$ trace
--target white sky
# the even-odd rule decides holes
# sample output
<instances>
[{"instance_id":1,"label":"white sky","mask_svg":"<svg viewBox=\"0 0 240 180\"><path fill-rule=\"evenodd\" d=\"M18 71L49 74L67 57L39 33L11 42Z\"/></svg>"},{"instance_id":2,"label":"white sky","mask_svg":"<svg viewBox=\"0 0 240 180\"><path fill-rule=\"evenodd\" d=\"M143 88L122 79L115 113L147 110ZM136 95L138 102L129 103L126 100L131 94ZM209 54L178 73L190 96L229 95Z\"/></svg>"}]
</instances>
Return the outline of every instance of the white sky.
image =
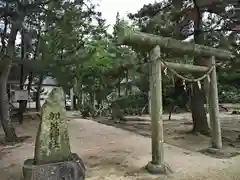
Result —
<instances>
[{"instance_id":1,"label":"white sky","mask_svg":"<svg viewBox=\"0 0 240 180\"><path fill-rule=\"evenodd\" d=\"M120 18L127 18L127 13L133 13L137 12L140 8L142 8L144 4L154 3L155 1L156 0L93 0L91 1L95 4L99 3L97 4L101 5L96 9L101 12L102 12L103 17L107 20L107 24L113 25L114 23L115 25L116 15L118 11L120 14ZM112 28L111 29L110 27L109 32L112 32ZM158 2L159 0L157 1Z\"/></svg>"},{"instance_id":2,"label":"white sky","mask_svg":"<svg viewBox=\"0 0 240 180\"><path fill-rule=\"evenodd\" d=\"M111 26L115 24L117 12L119 12L121 18L127 19L127 14L130 13L135 13L139 10L145 5L149 4L150 3L159 2L162 0L93 0L91 1L95 4L99 4L99 8L98 6L97 9L98 11L102 12L103 18L105 18L107 24L111 25L108 30L109 33L112 33L113 30ZM183 41L189 41L194 38L192 37L194 36L189 36L188 38Z\"/></svg>"},{"instance_id":3,"label":"white sky","mask_svg":"<svg viewBox=\"0 0 240 180\"><path fill-rule=\"evenodd\" d=\"M111 25L108 30L109 33L112 33L113 30L112 27L115 23L117 12L121 13L120 14L120 18L124 18L127 19L127 13L134 13L141 9L145 3L146 4L157 2L156 1L157 0L92 0L92 3L95 4L99 4L99 6L97 8L98 11L102 12L103 18L106 19L106 23L109 25ZM20 42L20 35L18 35L16 40L16 44L19 44ZM158 0L157 3L158 2L162 0Z\"/></svg>"}]
</instances>

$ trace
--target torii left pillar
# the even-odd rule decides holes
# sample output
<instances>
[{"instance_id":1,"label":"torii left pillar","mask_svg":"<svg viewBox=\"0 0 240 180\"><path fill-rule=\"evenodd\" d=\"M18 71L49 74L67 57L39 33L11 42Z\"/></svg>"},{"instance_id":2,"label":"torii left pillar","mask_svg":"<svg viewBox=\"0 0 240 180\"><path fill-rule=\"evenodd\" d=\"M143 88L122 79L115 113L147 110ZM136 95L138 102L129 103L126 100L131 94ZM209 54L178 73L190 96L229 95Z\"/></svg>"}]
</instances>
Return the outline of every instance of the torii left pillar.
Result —
<instances>
[{"instance_id":1,"label":"torii left pillar","mask_svg":"<svg viewBox=\"0 0 240 180\"><path fill-rule=\"evenodd\" d=\"M150 87L151 99L151 119L152 135L151 140L152 138L152 161L147 164L146 168L150 173L155 174L161 174L166 173L166 167L164 164L164 148L163 127L163 121L162 117L163 111L162 104L162 85L161 64L160 57L161 55L160 48L161 47L157 46L151 50L150 54L151 68L150 83L152 87Z\"/></svg>"}]
</instances>

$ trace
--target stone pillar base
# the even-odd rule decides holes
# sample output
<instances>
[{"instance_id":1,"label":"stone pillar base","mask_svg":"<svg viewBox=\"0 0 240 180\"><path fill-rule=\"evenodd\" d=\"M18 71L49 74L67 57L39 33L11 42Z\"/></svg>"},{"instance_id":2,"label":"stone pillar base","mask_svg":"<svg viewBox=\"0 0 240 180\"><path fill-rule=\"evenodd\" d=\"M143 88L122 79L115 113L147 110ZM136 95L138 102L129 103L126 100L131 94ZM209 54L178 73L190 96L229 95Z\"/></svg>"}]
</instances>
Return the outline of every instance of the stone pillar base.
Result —
<instances>
[{"instance_id":1,"label":"stone pillar base","mask_svg":"<svg viewBox=\"0 0 240 180\"><path fill-rule=\"evenodd\" d=\"M67 180L84 180L85 178L85 167L82 160L77 154L73 153L72 154L72 160L70 161L52 163L40 165L34 165L34 161L33 159L29 159L24 162L23 168L23 172L24 180L58 180L62 179Z\"/></svg>"},{"instance_id":2,"label":"stone pillar base","mask_svg":"<svg viewBox=\"0 0 240 180\"><path fill-rule=\"evenodd\" d=\"M207 155L217 158L232 158L230 157L238 156L240 153L238 151L232 150L225 148L219 149L211 147L209 147L209 148L201 150L200 152Z\"/></svg>"},{"instance_id":3,"label":"stone pillar base","mask_svg":"<svg viewBox=\"0 0 240 180\"><path fill-rule=\"evenodd\" d=\"M146 169L149 173L154 174L167 174L171 172L171 173L173 172L169 166L165 164L160 165L156 164L154 164L151 162L150 162L146 165Z\"/></svg>"}]
</instances>

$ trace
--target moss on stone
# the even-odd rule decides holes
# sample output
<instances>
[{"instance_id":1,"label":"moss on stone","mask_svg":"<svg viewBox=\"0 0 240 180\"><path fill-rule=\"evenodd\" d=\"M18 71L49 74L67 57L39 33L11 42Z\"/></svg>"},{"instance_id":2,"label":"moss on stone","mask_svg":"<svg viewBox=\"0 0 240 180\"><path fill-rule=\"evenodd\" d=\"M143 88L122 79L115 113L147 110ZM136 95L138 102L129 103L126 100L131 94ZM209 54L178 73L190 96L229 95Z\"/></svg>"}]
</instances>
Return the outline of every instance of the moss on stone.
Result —
<instances>
[{"instance_id":1,"label":"moss on stone","mask_svg":"<svg viewBox=\"0 0 240 180\"><path fill-rule=\"evenodd\" d=\"M37 134L35 146L35 154L34 158L35 164L42 164L62 161L66 161L71 159L71 153L69 140L67 122L66 115L66 111L64 105L64 94L62 88L54 88L52 92L50 93L48 98L44 104L41 111L41 122L40 122Z\"/></svg>"}]
</instances>

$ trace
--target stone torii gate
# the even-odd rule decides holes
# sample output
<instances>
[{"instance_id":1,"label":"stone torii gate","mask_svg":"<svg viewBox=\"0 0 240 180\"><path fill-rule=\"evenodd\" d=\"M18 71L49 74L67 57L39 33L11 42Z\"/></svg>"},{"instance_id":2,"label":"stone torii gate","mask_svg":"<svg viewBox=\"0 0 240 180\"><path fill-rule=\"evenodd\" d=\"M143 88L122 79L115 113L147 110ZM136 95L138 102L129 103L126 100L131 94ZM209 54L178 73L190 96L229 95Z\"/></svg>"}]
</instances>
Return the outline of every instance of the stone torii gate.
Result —
<instances>
[{"instance_id":1,"label":"stone torii gate","mask_svg":"<svg viewBox=\"0 0 240 180\"><path fill-rule=\"evenodd\" d=\"M166 173L167 167L164 163L164 146L162 111L162 79L161 70L163 66L170 67L175 70L181 72L187 72L207 74L211 81L205 81L207 93L207 98L209 105L209 113L211 125L212 148L217 149L221 149L222 147L221 124L220 126L219 113L218 94L215 58L224 59L230 59L234 57L231 52L222 49L218 49L192 43L179 41L171 38L163 37L137 31L123 24L119 25L118 38L118 43L121 45L136 46L150 53L151 69L150 81L151 91L151 113L152 135L151 139L152 141L152 159L145 168L151 173ZM187 64L183 64L167 62L163 62L161 59L161 49L169 49L175 53L182 54L186 53L191 54L209 59L209 60L205 62L206 66L199 66ZM206 75L205 77L201 79L206 79Z\"/></svg>"}]
</instances>

